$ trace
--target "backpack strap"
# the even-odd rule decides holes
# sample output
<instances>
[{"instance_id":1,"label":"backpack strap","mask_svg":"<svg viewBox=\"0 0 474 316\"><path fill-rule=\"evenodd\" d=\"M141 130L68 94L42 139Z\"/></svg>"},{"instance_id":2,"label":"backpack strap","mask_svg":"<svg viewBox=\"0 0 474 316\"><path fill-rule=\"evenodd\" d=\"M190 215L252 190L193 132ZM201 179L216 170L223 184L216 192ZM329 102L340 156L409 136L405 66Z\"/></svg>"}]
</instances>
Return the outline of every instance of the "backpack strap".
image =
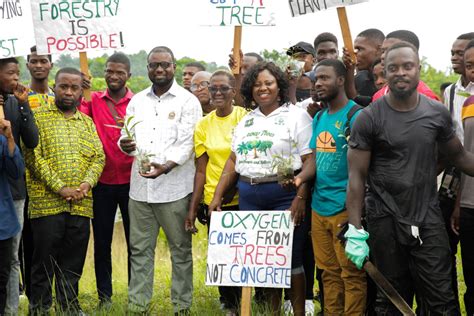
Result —
<instances>
[{"instance_id":1,"label":"backpack strap","mask_svg":"<svg viewBox=\"0 0 474 316\"><path fill-rule=\"evenodd\" d=\"M327 111L329 109L326 107L317 112L316 117L315 115L316 121L317 122L318 122L323 113Z\"/></svg>"},{"instance_id":2,"label":"backpack strap","mask_svg":"<svg viewBox=\"0 0 474 316\"><path fill-rule=\"evenodd\" d=\"M449 104L449 110L451 114L452 115L453 115L454 105L454 100L455 92L456 88L454 83L449 86L450 87Z\"/></svg>"},{"instance_id":3,"label":"backpack strap","mask_svg":"<svg viewBox=\"0 0 474 316\"><path fill-rule=\"evenodd\" d=\"M351 131L351 127L350 124L352 119L357 112L363 109L363 107L355 103L350 109L347 114L347 118L344 129L344 135L346 139L350 136Z\"/></svg>"}]
</instances>

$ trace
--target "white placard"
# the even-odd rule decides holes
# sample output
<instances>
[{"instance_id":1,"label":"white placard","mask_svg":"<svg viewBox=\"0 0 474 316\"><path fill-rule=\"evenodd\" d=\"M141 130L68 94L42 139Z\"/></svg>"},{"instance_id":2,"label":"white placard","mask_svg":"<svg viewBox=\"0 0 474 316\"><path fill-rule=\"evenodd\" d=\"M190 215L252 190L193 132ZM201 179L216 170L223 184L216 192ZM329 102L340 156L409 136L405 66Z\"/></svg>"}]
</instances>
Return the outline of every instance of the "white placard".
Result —
<instances>
[{"instance_id":1,"label":"white placard","mask_svg":"<svg viewBox=\"0 0 474 316\"><path fill-rule=\"evenodd\" d=\"M122 29L125 24L120 22L121 7L124 1L116 0L71 0L67 1L61 0L31 0L31 7L38 54L66 53L107 49L119 49L124 47L124 41ZM122 13L121 19L127 18Z\"/></svg>"},{"instance_id":2,"label":"white placard","mask_svg":"<svg viewBox=\"0 0 474 316\"><path fill-rule=\"evenodd\" d=\"M208 239L208 253L206 275L206 285L254 287L289 288L291 280L291 258L294 226L291 218L290 211L223 211L212 213L211 222Z\"/></svg>"},{"instance_id":3,"label":"white placard","mask_svg":"<svg viewBox=\"0 0 474 316\"><path fill-rule=\"evenodd\" d=\"M275 0L200 0L202 4L200 7L201 25L204 26L275 26L275 10L273 9Z\"/></svg>"},{"instance_id":4,"label":"white placard","mask_svg":"<svg viewBox=\"0 0 474 316\"><path fill-rule=\"evenodd\" d=\"M314 13L325 10L332 7L341 7L360 3L369 1L367 0L288 0L290 7L292 17L294 17L311 13Z\"/></svg>"},{"instance_id":5,"label":"white placard","mask_svg":"<svg viewBox=\"0 0 474 316\"><path fill-rule=\"evenodd\" d=\"M0 59L19 56L24 56L30 53L30 47L34 45L24 28L26 26L30 26L31 24L30 18L31 18L29 1L24 0L3 0L0 5L0 14L1 19L0 26Z\"/></svg>"}]
</instances>

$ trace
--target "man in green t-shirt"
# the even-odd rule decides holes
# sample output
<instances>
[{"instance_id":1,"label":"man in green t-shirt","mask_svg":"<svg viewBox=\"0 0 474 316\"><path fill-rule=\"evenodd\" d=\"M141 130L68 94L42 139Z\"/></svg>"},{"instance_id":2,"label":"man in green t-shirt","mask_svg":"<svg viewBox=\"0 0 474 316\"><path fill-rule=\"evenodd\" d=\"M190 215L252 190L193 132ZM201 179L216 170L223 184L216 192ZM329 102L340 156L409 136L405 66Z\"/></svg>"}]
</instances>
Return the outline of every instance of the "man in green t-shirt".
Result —
<instances>
[{"instance_id":1,"label":"man in green t-shirt","mask_svg":"<svg viewBox=\"0 0 474 316\"><path fill-rule=\"evenodd\" d=\"M327 103L328 107L317 114L313 121L313 133L310 146L313 150L313 159L311 163L305 165L302 172L295 178L295 184L298 185L313 178L316 173L315 186L312 198L312 235L314 252L317 267L323 269L323 282L325 286L324 305L324 314L337 315L343 314L352 315L364 315L366 304L366 280L365 273L357 269L355 265L346 257L343 246L337 237L341 229L340 224L347 222L348 217L345 205L348 176L347 157L347 139L349 135L350 127L358 113L360 107L347 97L344 89L346 70L341 61L330 59L319 62L315 70L315 90L319 99Z\"/></svg>"}]
</instances>

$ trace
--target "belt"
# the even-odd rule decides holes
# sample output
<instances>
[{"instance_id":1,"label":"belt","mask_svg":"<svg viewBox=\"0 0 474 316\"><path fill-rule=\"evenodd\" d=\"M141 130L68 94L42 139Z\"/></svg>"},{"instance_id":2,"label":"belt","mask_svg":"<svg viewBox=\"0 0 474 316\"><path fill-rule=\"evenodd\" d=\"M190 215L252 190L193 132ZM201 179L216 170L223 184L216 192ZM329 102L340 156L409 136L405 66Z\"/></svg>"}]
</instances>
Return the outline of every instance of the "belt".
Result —
<instances>
[{"instance_id":1,"label":"belt","mask_svg":"<svg viewBox=\"0 0 474 316\"><path fill-rule=\"evenodd\" d=\"M243 181L252 185L266 183L277 182L278 180L278 175L272 175L261 177L249 177L241 175L240 174L239 180Z\"/></svg>"},{"instance_id":2,"label":"belt","mask_svg":"<svg viewBox=\"0 0 474 316\"><path fill-rule=\"evenodd\" d=\"M260 177L249 177L241 175L240 174L239 180L248 183L252 185L259 184L267 183L278 182L278 175L271 175ZM295 176L296 175L302 170L300 169L294 171Z\"/></svg>"}]
</instances>

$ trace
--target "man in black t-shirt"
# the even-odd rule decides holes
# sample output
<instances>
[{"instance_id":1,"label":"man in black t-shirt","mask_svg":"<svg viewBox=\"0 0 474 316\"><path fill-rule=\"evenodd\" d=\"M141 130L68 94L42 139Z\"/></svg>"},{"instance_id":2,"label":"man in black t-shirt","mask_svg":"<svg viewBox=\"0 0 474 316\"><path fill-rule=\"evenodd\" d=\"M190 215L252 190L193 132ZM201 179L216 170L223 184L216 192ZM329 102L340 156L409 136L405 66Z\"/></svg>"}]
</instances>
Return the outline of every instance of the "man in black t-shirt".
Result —
<instances>
[{"instance_id":1,"label":"man in black t-shirt","mask_svg":"<svg viewBox=\"0 0 474 316\"><path fill-rule=\"evenodd\" d=\"M436 182L438 150L450 158L454 165L467 174L474 175L474 155L465 151L455 133L449 111L440 103L419 94L416 89L419 81L420 63L417 49L409 43L403 42L391 46L385 54L384 68L390 89L388 94L370 105L358 116L352 130L348 155L349 169L349 181L347 199L347 207L349 214L349 229L347 233L346 255L361 268L370 250L366 242L369 235L361 226L361 217L366 179L369 187L366 197L366 217L370 240L371 258L376 265L409 304L413 303L413 294L416 293L418 306L422 315L459 315L450 277L452 265L449 259L450 249L442 215L438 205ZM377 313L395 315L400 314L383 294L379 293L375 308Z\"/></svg>"}]
</instances>

